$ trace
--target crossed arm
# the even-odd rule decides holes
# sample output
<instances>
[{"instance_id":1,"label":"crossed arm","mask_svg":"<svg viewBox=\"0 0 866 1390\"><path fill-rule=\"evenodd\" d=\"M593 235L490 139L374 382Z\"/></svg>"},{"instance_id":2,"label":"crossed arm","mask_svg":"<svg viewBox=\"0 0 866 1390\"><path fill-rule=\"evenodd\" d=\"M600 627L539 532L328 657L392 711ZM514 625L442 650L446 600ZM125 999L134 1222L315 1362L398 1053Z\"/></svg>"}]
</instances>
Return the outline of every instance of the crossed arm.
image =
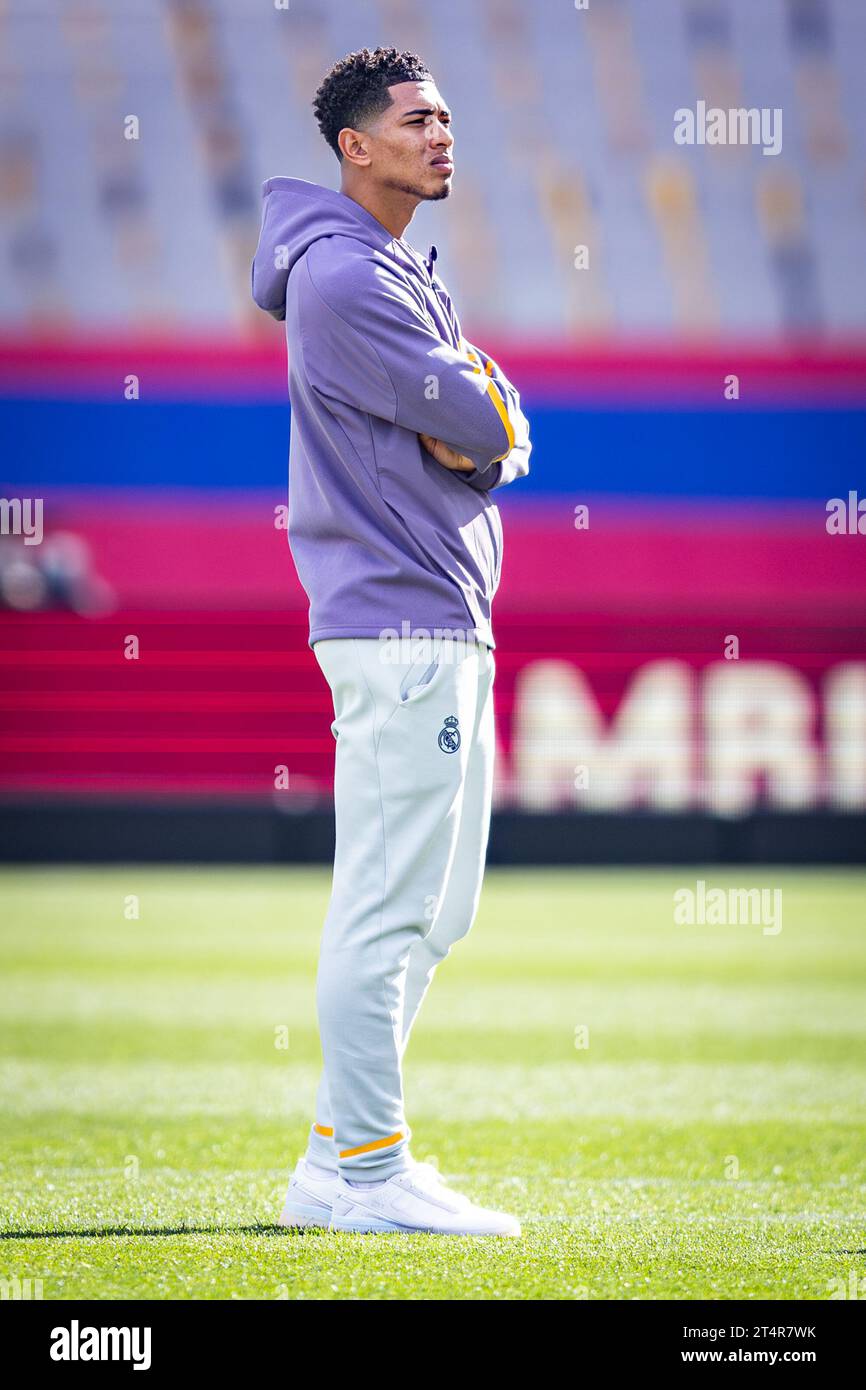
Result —
<instances>
[{"instance_id":1,"label":"crossed arm","mask_svg":"<svg viewBox=\"0 0 866 1390\"><path fill-rule=\"evenodd\" d=\"M313 389L415 432L423 449L478 490L490 491L528 473L531 448L528 423L520 407L519 394L492 359L464 339L457 350L439 337L420 303L395 273L382 263L358 252L336 261L314 245L306 259L300 293L313 311L301 320L317 326L304 339L305 358Z\"/></svg>"},{"instance_id":2,"label":"crossed arm","mask_svg":"<svg viewBox=\"0 0 866 1390\"><path fill-rule=\"evenodd\" d=\"M484 372L505 406L509 432L514 438L509 452L502 458L494 461L487 469L479 471L469 458L437 439L423 434L419 436L424 447L444 466L469 475L465 480L477 488L488 491L527 474L531 449L527 423L524 436L519 443L513 426L520 420L526 423L519 406L519 395L496 363L479 349L463 339L462 347L478 372ZM492 388L488 383L488 395Z\"/></svg>"}]
</instances>

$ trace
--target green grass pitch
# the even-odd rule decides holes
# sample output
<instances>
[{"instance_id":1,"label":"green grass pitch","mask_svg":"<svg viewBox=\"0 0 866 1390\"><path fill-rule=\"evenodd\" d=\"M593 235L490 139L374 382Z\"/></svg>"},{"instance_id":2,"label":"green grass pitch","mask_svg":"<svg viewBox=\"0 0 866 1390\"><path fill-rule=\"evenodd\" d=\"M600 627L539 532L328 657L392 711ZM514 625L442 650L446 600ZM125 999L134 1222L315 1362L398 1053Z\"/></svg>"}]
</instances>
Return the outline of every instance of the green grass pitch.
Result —
<instances>
[{"instance_id":1,"label":"green grass pitch","mask_svg":"<svg viewBox=\"0 0 866 1390\"><path fill-rule=\"evenodd\" d=\"M319 1064L314 995L315 960L331 875L322 869L129 869L13 869L0 874L2 1015L1 1279L40 1281L43 1298L826 1299L866 1287L866 874L765 868L641 871L488 870L479 920L438 971L410 1043L406 1068L407 1109L415 1157L435 1160L452 1182L477 1200L517 1213L525 1228L521 1240L285 1232L275 1224L289 1170L306 1140ZM712 886L781 888L783 930L771 936L757 926L676 926L672 893L700 878Z\"/></svg>"}]
</instances>

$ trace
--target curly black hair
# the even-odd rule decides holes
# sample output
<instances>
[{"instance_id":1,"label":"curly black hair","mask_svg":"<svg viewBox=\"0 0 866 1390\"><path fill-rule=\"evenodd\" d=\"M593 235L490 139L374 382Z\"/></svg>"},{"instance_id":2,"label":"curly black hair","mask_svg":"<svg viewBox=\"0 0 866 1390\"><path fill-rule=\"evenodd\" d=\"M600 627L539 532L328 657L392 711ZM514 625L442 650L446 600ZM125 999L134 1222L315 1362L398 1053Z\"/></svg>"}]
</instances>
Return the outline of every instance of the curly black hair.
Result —
<instances>
[{"instance_id":1,"label":"curly black hair","mask_svg":"<svg viewBox=\"0 0 866 1390\"><path fill-rule=\"evenodd\" d=\"M338 141L339 132L346 127L361 129L364 123L385 111L392 102L387 88L398 83L428 79L432 75L418 55L407 51L378 47L373 50L365 48L350 54L335 64L324 78L314 98L313 106L321 133L342 162Z\"/></svg>"}]
</instances>

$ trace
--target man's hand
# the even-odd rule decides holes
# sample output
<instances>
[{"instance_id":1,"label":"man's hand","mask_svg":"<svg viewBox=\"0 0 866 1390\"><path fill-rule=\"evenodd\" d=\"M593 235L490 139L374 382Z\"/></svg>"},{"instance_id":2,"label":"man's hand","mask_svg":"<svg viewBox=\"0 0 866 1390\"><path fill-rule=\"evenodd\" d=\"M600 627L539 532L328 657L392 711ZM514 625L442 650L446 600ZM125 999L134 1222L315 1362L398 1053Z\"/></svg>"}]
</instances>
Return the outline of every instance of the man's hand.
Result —
<instances>
[{"instance_id":1,"label":"man's hand","mask_svg":"<svg viewBox=\"0 0 866 1390\"><path fill-rule=\"evenodd\" d=\"M471 460L455 451L444 442L433 437L423 434L419 434L420 441L424 448L443 466L454 471L473 471L475 467Z\"/></svg>"}]
</instances>

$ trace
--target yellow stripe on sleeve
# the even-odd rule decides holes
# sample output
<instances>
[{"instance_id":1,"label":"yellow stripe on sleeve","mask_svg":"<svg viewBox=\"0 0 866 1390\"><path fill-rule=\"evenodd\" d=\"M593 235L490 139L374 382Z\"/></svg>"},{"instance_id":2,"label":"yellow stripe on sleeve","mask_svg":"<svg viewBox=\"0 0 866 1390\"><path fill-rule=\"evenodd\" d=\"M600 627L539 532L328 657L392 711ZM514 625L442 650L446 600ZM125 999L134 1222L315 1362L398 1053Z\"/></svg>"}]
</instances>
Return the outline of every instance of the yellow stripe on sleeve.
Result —
<instances>
[{"instance_id":1,"label":"yellow stripe on sleeve","mask_svg":"<svg viewBox=\"0 0 866 1390\"><path fill-rule=\"evenodd\" d=\"M488 359L484 372L488 378L487 392L495 407L505 428L508 442L507 450L491 462L499 462L507 457L514 445L515 439L513 427L508 414L507 408L500 392L493 379L493 373L496 367L492 360ZM473 365L474 374L482 374L482 368L480 360L475 351L470 348L465 339L461 342L468 358Z\"/></svg>"},{"instance_id":2,"label":"yellow stripe on sleeve","mask_svg":"<svg viewBox=\"0 0 866 1390\"><path fill-rule=\"evenodd\" d=\"M514 445L515 441L514 429L510 420L506 406L494 381L490 379L488 383L487 392L494 404L505 428L508 441L507 449L492 462L497 462L507 457Z\"/></svg>"}]
</instances>

